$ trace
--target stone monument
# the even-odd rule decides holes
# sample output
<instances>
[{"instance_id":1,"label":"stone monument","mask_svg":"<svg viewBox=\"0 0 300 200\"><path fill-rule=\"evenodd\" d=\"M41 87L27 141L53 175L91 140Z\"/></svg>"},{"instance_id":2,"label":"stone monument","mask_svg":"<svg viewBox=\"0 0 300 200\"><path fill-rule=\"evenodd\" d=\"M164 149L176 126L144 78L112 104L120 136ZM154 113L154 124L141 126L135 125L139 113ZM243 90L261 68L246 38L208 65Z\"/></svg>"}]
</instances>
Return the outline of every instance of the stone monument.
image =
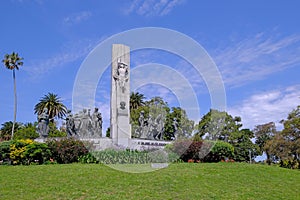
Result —
<instances>
[{"instance_id":1,"label":"stone monument","mask_svg":"<svg viewBox=\"0 0 300 200\"><path fill-rule=\"evenodd\" d=\"M122 44L113 44L112 48L111 79L111 105L110 103L111 113L110 126L111 136L113 144L124 147L128 147L130 143L131 136L130 113L129 107L130 93L130 48Z\"/></svg>"}]
</instances>

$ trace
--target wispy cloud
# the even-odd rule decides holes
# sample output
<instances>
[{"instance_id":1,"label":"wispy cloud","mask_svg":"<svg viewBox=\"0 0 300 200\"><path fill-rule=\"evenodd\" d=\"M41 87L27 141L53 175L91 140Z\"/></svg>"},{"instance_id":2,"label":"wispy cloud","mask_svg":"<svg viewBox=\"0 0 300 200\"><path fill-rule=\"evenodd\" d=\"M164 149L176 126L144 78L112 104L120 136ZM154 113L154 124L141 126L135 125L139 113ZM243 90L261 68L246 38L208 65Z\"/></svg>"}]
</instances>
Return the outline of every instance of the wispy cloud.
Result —
<instances>
[{"instance_id":1,"label":"wispy cloud","mask_svg":"<svg viewBox=\"0 0 300 200\"><path fill-rule=\"evenodd\" d=\"M85 39L79 40L75 42L74 41L64 45L65 46L61 47L61 51L45 59L39 59L31 60L23 69L28 72L31 77L31 78L36 79L44 77L42 76L49 73L55 69L62 67L69 63L73 62L87 55L103 38L99 38L101 39Z\"/></svg>"},{"instance_id":2,"label":"wispy cloud","mask_svg":"<svg viewBox=\"0 0 300 200\"><path fill-rule=\"evenodd\" d=\"M296 108L296 106L300 104L300 85L293 85L295 86L290 86L286 88L268 91L261 93L255 94L251 96L247 99L243 101L241 105L229 108L228 111L231 115L237 116L241 116L244 127L252 129L256 125L258 125L270 122L275 122L278 128L282 128L281 124L279 123L282 119L286 119L289 112Z\"/></svg>"},{"instance_id":3,"label":"wispy cloud","mask_svg":"<svg viewBox=\"0 0 300 200\"><path fill-rule=\"evenodd\" d=\"M177 6L185 2L184 1L184 0L141 0L135 0L130 4L129 8L125 9L123 13L127 14L135 13L142 16L163 16L168 14Z\"/></svg>"},{"instance_id":4,"label":"wispy cloud","mask_svg":"<svg viewBox=\"0 0 300 200\"><path fill-rule=\"evenodd\" d=\"M266 33L260 33L252 37L249 37L237 42L236 41L232 41L227 48L221 48L217 49L215 55L213 56L215 61L221 72L226 85L230 87L238 87L248 82L261 79L273 73L284 70L287 68L295 66L296 64L300 64L300 56L299 58L300 50L299 46L300 44L300 35L293 35L282 37L276 36L276 34L271 35Z\"/></svg>"},{"instance_id":5,"label":"wispy cloud","mask_svg":"<svg viewBox=\"0 0 300 200\"><path fill-rule=\"evenodd\" d=\"M81 11L83 12L74 13L68 16L63 19L63 24L66 25L72 25L77 24L88 19L92 16L92 13L89 11Z\"/></svg>"},{"instance_id":6,"label":"wispy cloud","mask_svg":"<svg viewBox=\"0 0 300 200\"><path fill-rule=\"evenodd\" d=\"M12 2L23 3L32 2L32 1L40 5L44 3L44 0L11 0Z\"/></svg>"}]
</instances>

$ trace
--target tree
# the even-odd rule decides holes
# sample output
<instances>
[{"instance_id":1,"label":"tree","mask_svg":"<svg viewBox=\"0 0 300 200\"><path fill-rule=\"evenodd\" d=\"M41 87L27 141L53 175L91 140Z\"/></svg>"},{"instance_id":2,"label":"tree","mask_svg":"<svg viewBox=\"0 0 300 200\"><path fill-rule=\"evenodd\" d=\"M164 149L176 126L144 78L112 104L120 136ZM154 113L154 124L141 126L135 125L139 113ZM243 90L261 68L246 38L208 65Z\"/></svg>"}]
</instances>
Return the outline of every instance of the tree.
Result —
<instances>
[{"instance_id":1,"label":"tree","mask_svg":"<svg viewBox=\"0 0 300 200\"><path fill-rule=\"evenodd\" d=\"M272 139L266 141L264 148L268 153L271 161L288 160L292 159L291 158L291 155L289 143L287 142L283 136L282 132L277 132Z\"/></svg>"},{"instance_id":2,"label":"tree","mask_svg":"<svg viewBox=\"0 0 300 200\"><path fill-rule=\"evenodd\" d=\"M170 140L176 138L187 138L191 136L194 130L194 121L189 119L188 118L188 117L185 110L179 107L173 107L171 108L172 112L169 112L166 117L166 122L164 128L165 129L164 136L166 140ZM178 126L176 131L174 128L174 123L177 123ZM175 120L176 122L173 121Z\"/></svg>"},{"instance_id":3,"label":"tree","mask_svg":"<svg viewBox=\"0 0 300 200\"><path fill-rule=\"evenodd\" d=\"M265 144L274 137L275 134L277 133L275 124L274 122L270 122L265 124L255 126L254 130L253 131L255 135L256 139L255 143L258 145L261 153L265 152L267 157L267 163L270 164L271 164L271 156L268 148L266 148Z\"/></svg>"},{"instance_id":4,"label":"tree","mask_svg":"<svg viewBox=\"0 0 300 200\"><path fill-rule=\"evenodd\" d=\"M254 139L254 134L251 130L247 129L243 129L239 131L232 135L231 139L230 144L232 144L234 148L234 159L235 161L244 162L250 161L250 162L258 155L259 149L258 145L254 144L251 140L253 137Z\"/></svg>"},{"instance_id":5,"label":"tree","mask_svg":"<svg viewBox=\"0 0 300 200\"><path fill-rule=\"evenodd\" d=\"M2 124L1 131L0 140L9 140L14 138L11 138L12 134L11 136L13 125L14 123L11 121L7 122L6 122ZM16 122L14 126L15 131L17 131L23 126L21 125L23 124Z\"/></svg>"},{"instance_id":6,"label":"tree","mask_svg":"<svg viewBox=\"0 0 300 200\"><path fill-rule=\"evenodd\" d=\"M49 117L51 122L54 122L54 118L56 117L61 118L65 116L67 111L67 109L65 105L63 104L57 94L49 93L39 100L39 103L36 104L34 110L36 115L37 113L38 115L42 113L44 108L47 108L48 110Z\"/></svg>"},{"instance_id":7,"label":"tree","mask_svg":"<svg viewBox=\"0 0 300 200\"><path fill-rule=\"evenodd\" d=\"M169 109L168 104L168 103L163 100L163 98L156 96L150 99L150 100L145 102L145 105L149 106L150 105L158 105L166 109Z\"/></svg>"},{"instance_id":8,"label":"tree","mask_svg":"<svg viewBox=\"0 0 300 200\"><path fill-rule=\"evenodd\" d=\"M141 106L144 106L145 105L144 101L145 97L144 95L139 93L140 92L132 92L130 96L130 110L132 110L136 109Z\"/></svg>"},{"instance_id":9,"label":"tree","mask_svg":"<svg viewBox=\"0 0 300 200\"><path fill-rule=\"evenodd\" d=\"M300 162L300 104L299 106L291 112L289 114L286 120L283 120L282 122L284 126L284 128L282 131L282 135L288 144L292 157Z\"/></svg>"},{"instance_id":10,"label":"tree","mask_svg":"<svg viewBox=\"0 0 300 200\"><path fill-rule=\"evenodd\" d=\"M220 111L212 109L210 109L210 111L205 115L203 117L200 121L197 127L198 133L201 137L205 136L207 138L205 139L214 140L222 140L230 143L230 141L234 139L234 134L238 133L240 127L242 126L240 117L233 117L226 112L224 111Z\"/></svg>"},{"instance_id":11,"label":"tree","mask_svg":"<svg viewBox=\"0 0 300 200\"><path fill-rule=\"evenodd\" d=\"M23 65L23 61L22 63L23 58L21 57L19 57L18 53L13 52L12 54L7 54L5 55L3 60L2 61L7 69L8 69L12 70L13 74L14 90L14 116L13 123L11 131L11 139L13 138L13 134L14 134L16 120L17 110L17 96L16 85L16 81L15 70L19 70L19 67Z\"/></svg>"},{"instance_id":12,"label":"tree","mask_svg":"<svg viewBox=\"0 0 300 200\"><path fill-rule=\"evenodd\" d=\"M28 123L26 124L17 130L14 136L14 139L34 139L39 137L39 135L36 131L36 127L35 125L31 123Z\"/></svg>"}]
</instances>

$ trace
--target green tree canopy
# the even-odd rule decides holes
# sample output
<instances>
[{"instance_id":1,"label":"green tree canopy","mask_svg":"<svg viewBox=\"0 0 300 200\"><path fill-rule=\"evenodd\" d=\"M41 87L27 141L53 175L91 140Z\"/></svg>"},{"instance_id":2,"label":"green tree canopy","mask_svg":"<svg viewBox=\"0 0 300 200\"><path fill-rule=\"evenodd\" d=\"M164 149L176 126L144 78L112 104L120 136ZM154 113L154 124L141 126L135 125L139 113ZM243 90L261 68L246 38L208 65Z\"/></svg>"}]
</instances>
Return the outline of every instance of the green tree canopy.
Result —
<instances>
[{"instance_id":1,"label":"green tree canopy","mask_svg":"<svg viewBox=\"0 0 300 200\"><path fill-rule=\"evenodd\" d=\"M171 110L172 111L168 113L166 117L165 130L165 139L170 140L170 139L181 138L190 138L194 131L194 121L189 119L187 115L185 110L179 107L172 107ZM174 123L177 123L177 130L174 129Z\"/></svg>"},{"instance_id":2,"label":"green tree canopy","mask_svg":"<svg viewBox=\"0 0 300 200\"><path fill-rule=\"evenodd\" d=\"M237 161L243 162L252 160L251 161L258 155L259 149L258 145L255 144L250 140L254 138L254 134L251 130L247 129L243 129L239 131L234 133L230 142L234 147L234 160Z\"/></svg>"},{"instance_id":3,"label":"green tree canopy","mask_svg":"<svg viewBox=\"0 0 300 200\"><path fill-rule=\"evenodd\" d=\"M271 140L277 132L276 127L274 122L270 122L265 124L255 126L254 130L253 131L255 135L256 139L255 143L258 145L260 150L261 154L264 152L266 153L268 165L269 164L271 163L271 156L269 151L267 147L266 149L265 143L266 145L267 141Z\"/></svg>"},{"instance_id":4,"label":"green tree canopy","mask_svg":"<svg viewBox=\"0 0 300 200\"><path fill-rule=\"evenodd\" d=\"M7 122L6 122L2 124L1 131L0 140L8 140L12 139L11 136L11 134L13 126L13 122L11 121ZM16 122L14 127L15 129L15 131L17 131L22 127L22 123L20 123Z\"/></svg>"},{"instance_id":5,"label":"green tree canopy","mask_svg":"<svg viewBox=\"0 0 300 200\"><path fill-rule=\"evenodd\" d=\"M224 111L220 111L212 109L210 109L210 111L205 115L203 117L200 121L197 127L198 134L202 137L205 135L206 139L213 140L222 140L228 142L229 142L235 138L234 134L238 132L240 127L242 126L240 117L233 117L226 112Z\"/></svg>"},{"instance_id":6,"label":"green tree canopy","mask_svg":"<svg viewBox=\"0 0 300 200\"><path fill-rule=\"evenodd\" d=\"M131 92L130 97L130 110L132 110L136 109L141 106L144 106L145 105L144 98L145 100L145 96L142 94L138 92Z\"/></svg>"},{"instance_id":7,"label":"green tree canopy","mask_svg":"<svg viewBox=\"0 0 300 200\"><path fill-rule=\"evenodd\" d=\"M300 106L297 106L297 108L291 111L288 115L287 119L280 122L285 126L283 130L272 135L268 137L265 137L266 141L263 147L269 157L269 162L274 161L280 161L280 165L285 167L292 168L300 168Z\"/></svg>"},{"instance_id":8,"label":"green tree canopy","mask_svg":"<svg viewBox=\"0 0 300 200\"><path fill-rule=\"evenodd\" d=\"M39 103L36 104L34 110L35 111L34 113L39 115L40 114L42 113L44 108L47 108L48 110L49 117L51 122L54 122L54 118L56 117L61 118L65 116L67 111L67 109L66 107L61 101L57 94L51 93L49 93L39 100Z\"/></svg>"}]
</instances>

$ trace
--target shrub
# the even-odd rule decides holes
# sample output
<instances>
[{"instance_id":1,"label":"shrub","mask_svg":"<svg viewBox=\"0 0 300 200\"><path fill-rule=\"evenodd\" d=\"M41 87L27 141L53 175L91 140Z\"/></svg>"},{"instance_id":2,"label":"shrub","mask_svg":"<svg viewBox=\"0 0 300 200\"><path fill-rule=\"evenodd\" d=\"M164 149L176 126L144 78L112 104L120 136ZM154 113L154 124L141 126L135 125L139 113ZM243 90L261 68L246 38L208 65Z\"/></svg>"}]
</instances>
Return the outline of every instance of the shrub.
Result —
<instances>
[{"instance_id":1,"label":"shrub","mask_svg":"<svg viewBox=\"0 0 300 200\"><path fill-rule=\"evenodd\" d=\"M10 158L12 162L14 165L23 164L28 164L28 161L27 163L25 154L26 148L26 146L33 143L33 141L29 139L23 139L19 140L14 140L10 146Z\"/></svg>"},{"instance_id":2,"label":"shrub","mask_svg":"<svg viewBox=\"0 0 300 200\"><path fill-rule=\"evenodd\" d=\"M120 151L111 149L106 149L106 150L94 152L92 153L97 160L101 163L106 164L142 164L149 163L151 162L148 152L131 151L131 150Z\"/></svg>"},{"instance_id":3,"label":"shrub","mask_svg":"<svg viewBox=\"0 0 300 200\"><path fill-rule=\"evenodd\" d=\"M9 164L10 162L10 146L12 143L12 141L2 141L4 142L0 142L0 160L2 163L3 164Z\"/></svg>"},{"instance_id":4,"label":"shrub","mask_svg":"<svg viewBox=\"0 0 300 200\"><path fill-rule=\"evenodd\" d=\"M78 158L81 156L85 155L88 153L88 149L87 149L82 141L74 139L75 138L64 138L57 140L53 139L46 142L50 149L52 153L52 156L57 163L65 164L67 163L78 162Z\"/></svg>"},{"instance_id":5,"label":"shrub","mask_svg":"<svg viewBox=\"0 0 300 200\"><path fill-rule=\"evenodd\" d=\"M165 163L169 161L168 153L166 151L162 150L156 150L154 151L148 153L148 154L150 161L150 162L155 163Z\"/></svg>"},{"instance_id":6,"label":"shrub","mask_svg":"<svg viewBox=\"0 0 300 200\"><path fill-rule=\"evenodd\" d=\"M34 139L39 137L39 135L36 131L36 129L33 125L29 125L29 126L19 129L14 135L14 139L18 140L21 139Z\"/></svg>"},{"instance_id":7,"label":"shrub","mask_svg":"<svg viewBox=\"0 0 300 200\"><path fill-rule=\"evenodd\" d=\"M197 140L190 140L186 139L184 140L180 140L176 141L171 145L167 145L166 148L169 151L176 153L176 154L181 157L179 158L185 162L198 162L202 161L209 162L218 162L227 158L229 159L233 158L234 152L234 147L230 144L226 142L221 141Z\"/></svg>"},{"instance_id":8,"label":"shrub","mask_svg":"<svg viewBox=\"0 0 300 200\"><path fill-rule=\"evenodd\" d=\"M215 141L210 153L204 158L204 161L209 162L219 162L219 161L233 158L234 154L234 147L230 144L226 142L222 141Z\"/></svg>"},{"instance_id":9,"label":"shrub","mask_svg":"<svg viewBox=\"0 0 300 200\"><path fill-rule=\"evenodd\" d=\"M280 167L292 169L300 169L300 161L295 159L293 160L281 160L279 164Z\"/></svg>"},{"instance_id":10,"label":"shrub","mask_svg":"<svg viewBox=\"0 0 300 200\"><path fill-rule=\"evenodd\" d=\"M33 142L33 143L26 146L26 151L25 149L24 155L28 164L34 164L32 163L39 164L43 164L51 159L51 152L47 144L43 143Z\"/></svg>"},{"instance_id":11,"label":"shrub","mask_svg":"<svg viewBox=\"0 0 300 200\"><path fill-rule=\"evenodd\" d=\"M201 160L201 155L203 143L203 141L195 141L189 140L185 139L187 140L179 140L174 142L172 147L171 150L179 156L181 160L185 161L183 162L188 162L188 160ZM169 146L168 148L170 148Z\"/></svg>"},{"instance_id":12,"label":"shrub","mask_svg":"<svg viewBox=\"0 0 300 200\"><path fill-rule=\"evenodd\" d=\"M67 133L62 131L58 130L55 123L54 122L50 122L49 125L49 132L48 136L49 138L62 137L66 137L67 135Z\"/></svg>"},{"instance_id":13,"label":"shrub","mask_svg":"<svg viewBox=\"0 0 300 200\"><path fill-rule=\"evenodd\" d=\"M99 162L93 154L89 152L89 153L86 154L78 157L78 162L85 164L95 163L99 163Z\"/></svg>"},{"instance_id":14,"label":"shrub","mask_svg":"<svg viewBox=\"0 0 300 200\"><path fill-rule=\"evenodd\" d=\"M49 132L48 136L49 138L62 137L66 137L67 135L67 133L62 131L56 130L52 131L54 132Z\"/></svg>"}]
</instances>

